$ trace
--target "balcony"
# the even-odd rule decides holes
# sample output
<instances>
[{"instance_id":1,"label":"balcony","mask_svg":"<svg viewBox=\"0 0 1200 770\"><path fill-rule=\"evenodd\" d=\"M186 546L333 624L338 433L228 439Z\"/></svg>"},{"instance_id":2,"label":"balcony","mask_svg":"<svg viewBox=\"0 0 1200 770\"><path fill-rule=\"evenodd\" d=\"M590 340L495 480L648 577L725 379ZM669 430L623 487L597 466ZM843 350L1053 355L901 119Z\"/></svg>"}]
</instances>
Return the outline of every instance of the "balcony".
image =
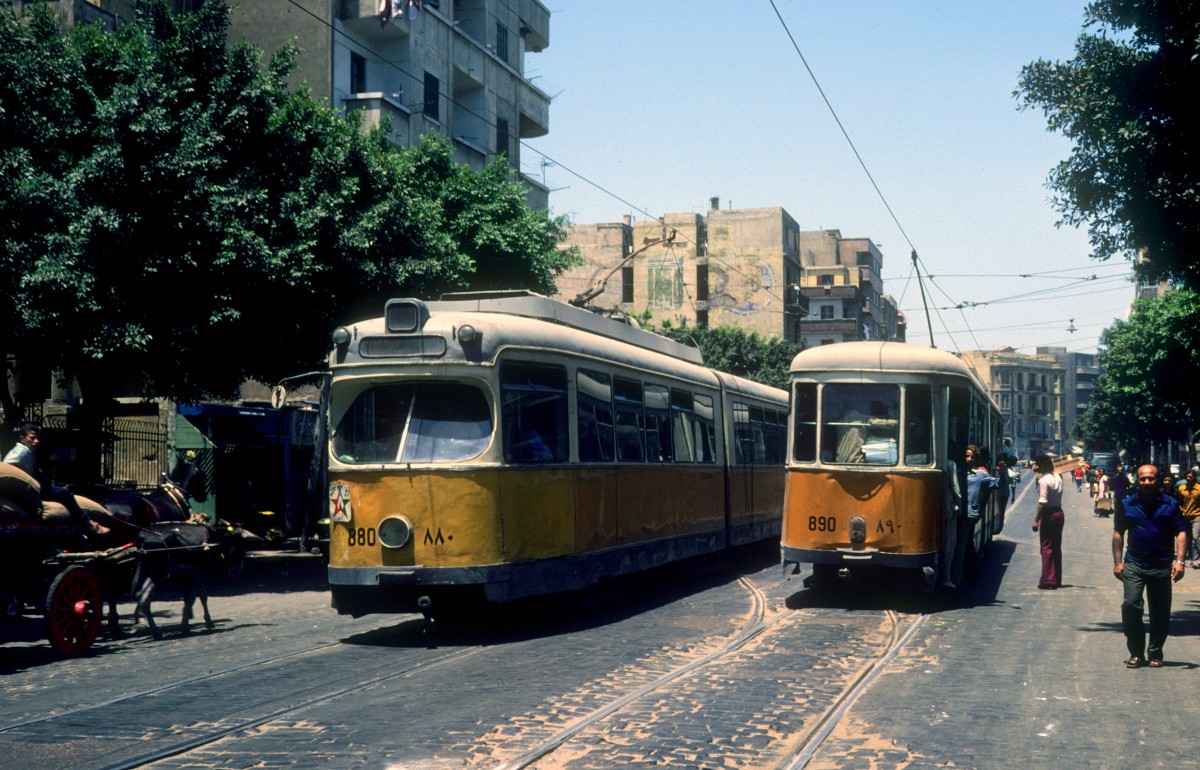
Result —
<instances>
[{"instance_id":1,"label":"balcony","mask_svg":"<svg viewBox=\"0 0 1200 770\"><path fill-rule=\"evenodd\" d=\"M521 22L519 32L524 38L526 50L530 52L542 52L549 44L550 13L544 5L537 0L517 0L514 4Z\"/></svg>"},{"instance_id":2,"label":"balcony","mask_svg":"<svg viewBox=\"0 0 1200 770\"><path fill-rule=\"evenodd\" d=\"M405 16L394 17L388 24L381 26L379 20L378 0L334 0L333 9L336 19L342 22L344 29L356 39L368 45L376 45L397 40L409 35L412 22Z\"/></svg>"},{"instance_id":3,"label":"balcony","mask_svg":"<svg viewBox=\"0 0 1200 770\"><path fill-rule=\"evenodd\" d=\"M385 119L390 119L389 140L398 146L407 146L411 144L411 133L410 124L411 110L390 96L379 92L369 92L348 96L343 101L346 111L359 110L363 111L363 126L367 129L374 129L383 123Z\"/></svg>"},{"instance_id":4,"label":"balcony","mask_svg":"<svg viewBox=\"0 0 1200 770\"><path fill-rule=\"evenodd\" d=\"M525 139L543 136L549 133L549 119L550 97L535 86L527 82L526 87L517 89L517 107L519 115L519 137Z\"/></svg>"}]
</instances>

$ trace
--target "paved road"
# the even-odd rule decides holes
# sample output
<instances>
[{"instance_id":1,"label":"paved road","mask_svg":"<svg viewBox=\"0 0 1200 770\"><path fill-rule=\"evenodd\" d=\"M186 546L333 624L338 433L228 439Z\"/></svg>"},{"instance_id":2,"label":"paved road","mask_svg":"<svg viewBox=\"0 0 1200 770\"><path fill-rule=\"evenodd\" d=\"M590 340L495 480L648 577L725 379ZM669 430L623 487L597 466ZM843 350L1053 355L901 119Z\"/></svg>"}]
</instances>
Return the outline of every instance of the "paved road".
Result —
<instances>
[{"instance_id":1,"label":"paved road","mask_svg":"<svg viewBox=\"0 0 1200 770\"><path fill-rule=\"evenodd\" d=\"M810 767L819 770L838 768L1089 768L1200 767L1200 701L1196 697L1200 681L1200 570L1191 571L1175 588L1170 636L1165 649L1166 668L1127 670L1123 665L1126 654L1120 623L1121 584L1112 576L1111 519L1094 517L1088 497L1069 486L1063 494L1067 520L1064 538L1065 589L1047 592L1035 588L1040 569L1037 535L1031 529L1035 494L1027 475L1002 537L992 555L982 584L965 592L972 606L932 616L926 637L864 696Z\"/></svg>"},{"instance_id":2,"label":"paved road","mask_svg":"<svg viewBox=\"0 0 1200 770\"><path fill-rule=\"evenodd\" d=\"M1196 766L1196 664L1200 659L1200 570L1178 584L1166 669L1126 671L1119 622L1120 584L1111 576L1111 520L1093 517L1084 496L1067 489L1064 590L1037 591L1038 555L1028 477L976 584L954 593L920 594L888 584L818 594L782 577L771 550L688 581L661 578L600 602L552 603L479 618L478 627L447 628L431 648L418 620L404 616L339 617L330 611L318 564L298 556L256 559L248 576L212 599L218 629L185 639L171 634L178 607L163 605L168 639L99 644L91 658L58 662L37 641L0 647L0 763L14 768L107 767L217 730L227 737L151 763L149 767L384 768L415 770L500 766L623 695L644 688L687 661L700 661L747 626L755 593L765 599L762 632L718 661L677 678L582 729L533 767L578 770L618 767L779 767L888 643L892 619L926 618L918 633L841 720L807 765L811 768L1127 768ZM3 728L87 705L100 706L65 718ZM188 686L149 693L151 684L187 679Z\"/></svg>"}]
</instances>

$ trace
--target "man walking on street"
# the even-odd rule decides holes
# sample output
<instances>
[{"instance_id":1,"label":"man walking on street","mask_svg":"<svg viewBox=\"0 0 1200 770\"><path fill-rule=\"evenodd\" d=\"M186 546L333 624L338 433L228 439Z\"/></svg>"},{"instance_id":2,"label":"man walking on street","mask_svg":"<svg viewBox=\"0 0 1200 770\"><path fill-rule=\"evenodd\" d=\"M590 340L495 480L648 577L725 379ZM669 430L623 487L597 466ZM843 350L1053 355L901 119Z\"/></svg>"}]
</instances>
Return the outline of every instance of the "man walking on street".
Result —
<instances>
[{"instance_id":1,"label":"man walking on street","mask_svg":"<svg viewBox=\"0 0 1200 770\"><path fill-rule=\"evenodd\" d=\"M1167 638L1171 604L1172 582L1180 580L1184 574L1183 559L1188 536L1188 525L1181 513L1178 501L1160 492L1157 470L1152 464L1137 468L1137 493L1128 497L1114 519L1113 552L1115 577L1123 582L1122 623L1130 656L1124 664L1130 668L1140 667L1148 660L1149 667L1156 668L1163 666L1163 647ZM1146 629L1143 620L1143 593L1149 610L1149 645L1146 647Z\"/></svg>"},{"instance_id":2,"label":"man walking on street","mask_svg":"<svg viewBox=\"0 0 1200 770\"><path fill-rule=\"evenodd\" d=\"M1178 487L1177 493L1182 514L1189 524L1189 541L1185 560L1188 566L1195 568L1200 568L1200 486L1197 486L1195 473L1189 470L1186 474L1184 484Z\"/></svg>"}]
</instances>

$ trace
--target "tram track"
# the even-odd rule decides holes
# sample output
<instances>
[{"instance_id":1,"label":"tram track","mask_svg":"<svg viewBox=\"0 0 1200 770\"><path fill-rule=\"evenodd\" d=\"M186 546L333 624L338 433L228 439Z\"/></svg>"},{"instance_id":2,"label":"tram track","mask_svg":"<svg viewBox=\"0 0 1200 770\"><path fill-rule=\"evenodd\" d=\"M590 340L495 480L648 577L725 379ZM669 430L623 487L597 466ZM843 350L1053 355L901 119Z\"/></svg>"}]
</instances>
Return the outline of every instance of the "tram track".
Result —
<instances>
[{"instance_id":1,"label":"tram track","mask_svg":"<svg viewBox=\"0 0 1200 770\"><path fill-rule=\"evenodd\" d=\"M366 690L384 683L416 674L472 656L482 651L484 647L474 647L454 651L386 674L378 675L345 687L300 700L258 716L240 718L236 724L210 731L146 752L102 766L100 770L130 770L193 751L229 737L256 728L283 717L310 709Z\"/></svg>"},{"instance_id":2,"label":"tram track","mask_svg":"<svg viewBox=\"0 0 1200 770\"><path fill-rule=\"evenodd\" d=\"M929 615L918 615L901 632L901 619L899 613L888 609L885 613L892 624L892 639L886 648L876 657L865 664L852 682L830 706L787 759L779 766L779 770L803 770L808 764L845 715L868 690L875 680L924 625Z\"/></svg>"},{"instance_id":3,"label":"tram track","mask_svg":"<svg viewBox=\"0 0 1200 770\"><path fill-rule=\"evenodd\" d=\"M767 602L764 592L746 577L740 577L738 582L749 592L752 606L747 620L739 631L724 644L712 652L674 668L641 687L617 698L577 720L519 756L497 766L494 770L522 770L530 767L587 729L608 718L639 699L657 691L678 680L741 648L760 635L780 619L766 620Z\"/></svg>"},{"instance_id":4,"label":"tram track","mask_svg":"<svg viewBox=\"0 0 1200 770\"><path fill-rule=\"evenodd\" d=\"M324 689L307 696L286 695L258 712L225 717L213 722L145 730L135 738L127 738L126 751L116 747L112 762L90 766L112 770L127 770L178 756L287 717L395 680L419 674L469 657L486 649L483 644L435 654L399 667L357 678L353 683L333 689ZM0 725L0 733L6 741L37 741L58 733L60 725L70 725L63 732L70 733L79 722L105 724L113 720L113 707L137 712L141 703L151 704L143 707L153 712L159 699L174 692L183 695L198 685L219 689L229 682L233 688L243 686L250 674L280 663L307 671L311 668L310 656L320 655L319 661L347 647L346 642L327 642L255 659L194 675L178 678L152 687L124 693L108 699ZM156 745L145 751L146 742Z\"/></svg>"},{"instance_id":5,"label":"tram track","mask_svg":"<svg viewBox=\"0 0 1200 770\"><path fill-rule=\"evenodd\" d=\"M559 766L556 753L589 752L604 744L661 758L664 748L653 743L632 746L619 736L607 736L607 726L619 718L635 725L647 712L661 714L670 710L661 704L637 711L637 703L659 699L694 697L695 690L705 687L705 679L737 678L741 663L732 660L729 673L722 673L722 663L781 623L803 626L839 621L823 610L786 612L767 620L766 598L761 590L745 577L739 583L750 592L754 606L749 618L728 640L709 653L672 669L577 718L530 748L498 765L488 765L496 770L523 770L530 768ZM870 654L858 658L863 662L847 675L837 695L821 703L799 738L777 736L778 750L758 755L763 765L785 770L803 770L852 708L926 624L927 615L908 616L890 609L874 616L887 627L882 644ZM720 739L710 739L708 762L739 762L724 753ZM828 669L837 665L825 657L815 665ZM672 693L672 685L682 684L690 678L695 680ZM790 696L781 691L778 697L785 702ZM674 755L687 757L686 750ZM648 731L656 729L643 723Z\"/></svg>"},{"instance_id":6,"label":"tram track","mask_svg":"<svg viewBox=\"0 0 1200 770\"><path fill-rule=\"evenodd\" d=\"M0 725L0 734L16 729L40 723L84 714L138 698L145 697L245 670L274 663L328 649L343 646L342 642L329 642L283 653L240 663L235 665L175 680L152 687L123 694L103 701L82 705L65 710Z\"/></svg>"}]
</instances>

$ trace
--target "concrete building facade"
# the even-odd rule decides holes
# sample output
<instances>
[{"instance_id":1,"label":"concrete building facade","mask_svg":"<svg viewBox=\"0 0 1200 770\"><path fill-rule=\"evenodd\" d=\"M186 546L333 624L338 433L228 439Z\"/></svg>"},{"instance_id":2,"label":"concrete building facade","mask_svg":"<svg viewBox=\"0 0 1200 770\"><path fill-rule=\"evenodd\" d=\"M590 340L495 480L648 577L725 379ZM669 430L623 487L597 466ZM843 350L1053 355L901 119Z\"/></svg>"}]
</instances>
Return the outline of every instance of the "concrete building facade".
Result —
<instances>
[{"instance_id":1,"label":"concrete building facade","mask_svg":"<svg viewBox=\"0 0 1200 770\"><path fill-rule=\"evenodd\" d=\"M379 0L245 0L232 5L230 41L244 39L270 53L295 37L302 51L292 85L306 83L314 95L326 99L335 109L361 110L367 127L388 120L390 140L400 147L414 145L425 132L438 131L451 138L456 161L478 170L499 156L505 156L526 186L529 205L544 210L548 205L548 189L540 180L520 173L521 140L548 134L550 98L525 76L525 54L543 51L549 44L549 10L537 0L391 0L388 19L382 20Z\"/></svg>"},{"instance_id":2,"label":"concrete building facade","mask_svg":"<svg viewBox=\"0 0 1200 770\"><path fill-rule=\"evenodd\" d=\"M1065 446L1069 449L1079 444L1079 438L1076 432L1076 425L1084 415L1097 379L1102 370L1099 364L1098 355L1093 353L1068 352L1064 347L1038 347L1036 353L1052 355L1059 361L1062 369L1062 393L1063 399L1062 432Z\"/></svg>"},{"instance_id":3,"label":"concrete building facade","mask_svg":"<svg viewBox=\"0 0 1200 770\"><path fill-rule=\"evenodd\" d=\"M800 263L803 271L800 291L808 298L810 313L801 323L801 333L813 345L868 339L885 340L904 340L902 317L894 300L882 290L882 253L869 238L844 238L838 229L799 232Z\"/></svg>"},{"instance_id":4,"label":"concrete building facade","mask_svg":"<svg viewBox=\"0 0 1200 770\"><path fill-rule=\"evenodd\" d=\"M1031 459L1044 452L1061 454L1070 449L1064 407L1064 366L1057 354L1040 349L1036 354L1022 354L1009 347L991 351L967 351L960 354L965 363L976 372L998 405L1005 419L1006 436L1011 438L1014 451L1023 459Z\"/></svg>"},{"instance_id":5,"label":"concrete building facade","mask_svg":"<svg viewBox=\"0 0 1200 770\"><path fill-rule=\"evenodd\" d=\"M603 290L588 302L590 307L636 315L649 311L655 324L668 321L677 326L735 326L767 336L799 341L801 332L800 320L805 310L798 289L801 275L797 248L799 228L794 219L782 208L719 210L715 207L704 214L670 214L657 221L587 224L571 226L567 243L578 247L586 264L558 278L559 299L570 300L609 276Z\"/></svg>"}]
</instances>

